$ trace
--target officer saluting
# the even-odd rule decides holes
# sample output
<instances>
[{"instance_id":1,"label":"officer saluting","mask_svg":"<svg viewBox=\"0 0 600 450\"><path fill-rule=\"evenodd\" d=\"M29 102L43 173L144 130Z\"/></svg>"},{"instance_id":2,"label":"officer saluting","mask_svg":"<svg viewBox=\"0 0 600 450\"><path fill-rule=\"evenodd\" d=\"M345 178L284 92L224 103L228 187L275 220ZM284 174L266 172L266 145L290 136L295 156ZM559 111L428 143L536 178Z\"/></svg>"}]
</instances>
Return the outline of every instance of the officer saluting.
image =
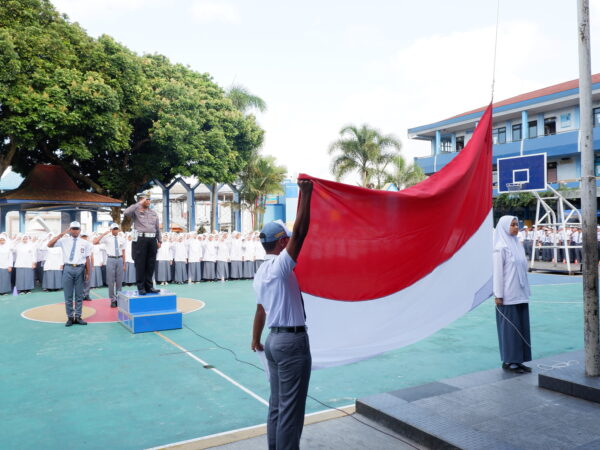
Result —
<instances>
[{"instance_id":1,"label":"officer saluting","mask_svg":"<svg viewBox=\"0 0 600 450\"><path fill-rule=\"evenodd\" d=\"M134 229L133 233L132 256L135 262L136 274L136 282L139 295L144 295L148 293L158 293L159 291L153 288L153 280L157 251L161 244L161 237L158 214L150 208L150 195L143 194L138 197L139 201L125 209L124 216L132 218Z\"/></svg>"}]
</instances>

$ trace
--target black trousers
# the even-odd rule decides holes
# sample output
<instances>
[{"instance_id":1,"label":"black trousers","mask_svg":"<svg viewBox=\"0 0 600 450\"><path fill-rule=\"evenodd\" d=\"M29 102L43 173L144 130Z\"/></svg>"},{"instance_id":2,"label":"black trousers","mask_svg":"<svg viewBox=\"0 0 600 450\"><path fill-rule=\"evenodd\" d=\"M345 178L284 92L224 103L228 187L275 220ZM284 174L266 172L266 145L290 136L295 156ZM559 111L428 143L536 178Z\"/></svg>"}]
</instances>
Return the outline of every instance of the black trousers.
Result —
<instances>
[{"instance_id":1,"label":"black trousers","mask_svg":"<svg viewBox=\"0 0 600 450\"><path fill-rule=\"evenodd\" d=\"M153 288L153 277L155 268L156 258L158 248L156 238L144 237L138 237L137 241L132 243L132 256L135 262L136 276L136 282L138 291L148 291Z\"/></svg>"}]
</instances>

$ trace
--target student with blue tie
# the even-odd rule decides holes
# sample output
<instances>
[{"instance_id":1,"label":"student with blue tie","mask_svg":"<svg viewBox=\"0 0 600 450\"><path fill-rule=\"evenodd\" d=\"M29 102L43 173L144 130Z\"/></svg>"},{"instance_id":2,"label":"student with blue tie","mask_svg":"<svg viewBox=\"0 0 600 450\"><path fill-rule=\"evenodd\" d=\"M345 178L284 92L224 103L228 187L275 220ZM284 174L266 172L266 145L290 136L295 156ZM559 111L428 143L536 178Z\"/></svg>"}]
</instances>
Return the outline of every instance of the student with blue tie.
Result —
<instances>
[{"instance_id":1,"label":"student with blue tie","mask_svg":"<svg viewBox=\"0 0 600 450\"><path fill-rule=\"evenodd\" d=\"M80 237L81 226L79 222L75 221L70 224L69 229L61 233L48 242L47 246L51 248L56 245L62 248L64 258L63 281L63 287L67 317L68 319L65 326L69 327L75 324L88 325L81 317L82 313L82 307L84 283L84 279L89 279L91 268L90 254L91 256L92 246L88 241L84 240ZM72 306L75 301L75 308Z\"/></svg>"}]
</instances>

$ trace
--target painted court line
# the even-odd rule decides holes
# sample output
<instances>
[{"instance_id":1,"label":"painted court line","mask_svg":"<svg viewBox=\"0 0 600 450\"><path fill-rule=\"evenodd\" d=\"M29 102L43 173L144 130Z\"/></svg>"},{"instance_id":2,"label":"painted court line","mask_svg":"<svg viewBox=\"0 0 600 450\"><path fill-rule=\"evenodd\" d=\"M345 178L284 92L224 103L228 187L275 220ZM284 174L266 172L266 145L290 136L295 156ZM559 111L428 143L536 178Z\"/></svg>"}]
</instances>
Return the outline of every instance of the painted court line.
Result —
<instances>
[{"instance_id":1,"label":"painted court line","mask_svg":"<svg viewBox=\"0 0 600 450\"><path fill-rule=\"evenodd\" d=\"M258 425L236 429L231 431L223 432L183 441L173 443L151 448L146 450L155 450L171 448L176 448L180 450L197 449L205 449L223 445L248 439L266 434L266 424L263 423ZM346 416L351 415L355 413L355 405L351 404L334 409L330 409L316 412L305 415L304 426Z\"/></svg>"},{"instance_id":2,"label":"painted court line","mask_svg":"<svg viewBox=\"0 0 600 450\"><path fill-rule=\"evenodd\" d=\"M213 371L220 376L249 395L265 405L268 406L268 401L258 395L244 386L234 380L230 377L219 370L213 367L208 369ZM209 364L169 338L157 331L153 332L169 343L179 349L186 354L186 355L200 363L204 366L209 366Z\"/></svg>"}]
</instances>

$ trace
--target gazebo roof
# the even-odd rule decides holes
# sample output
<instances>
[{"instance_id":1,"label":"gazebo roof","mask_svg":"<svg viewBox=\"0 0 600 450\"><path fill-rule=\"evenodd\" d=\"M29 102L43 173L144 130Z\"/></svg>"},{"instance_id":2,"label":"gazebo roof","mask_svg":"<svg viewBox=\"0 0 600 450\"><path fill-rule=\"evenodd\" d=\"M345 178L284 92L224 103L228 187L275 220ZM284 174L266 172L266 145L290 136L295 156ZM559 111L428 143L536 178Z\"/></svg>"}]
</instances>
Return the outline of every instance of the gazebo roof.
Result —
<instances>
[{"instance_id":1,"label":"gazebo roof","mask_svg":"<svg viewBox=\"0 0 600 450\"><path fill-rule=\"evenodd\" d=\"M82 207L88 209L96 209L100 207L107 207L120 206L122 202L113 198L79 189L63 168L59 166L37 164L17 189L0 194L0 205L29 205L33 207L63 207L67 206L76 207Z\"/></svg>"}]
</instances>

